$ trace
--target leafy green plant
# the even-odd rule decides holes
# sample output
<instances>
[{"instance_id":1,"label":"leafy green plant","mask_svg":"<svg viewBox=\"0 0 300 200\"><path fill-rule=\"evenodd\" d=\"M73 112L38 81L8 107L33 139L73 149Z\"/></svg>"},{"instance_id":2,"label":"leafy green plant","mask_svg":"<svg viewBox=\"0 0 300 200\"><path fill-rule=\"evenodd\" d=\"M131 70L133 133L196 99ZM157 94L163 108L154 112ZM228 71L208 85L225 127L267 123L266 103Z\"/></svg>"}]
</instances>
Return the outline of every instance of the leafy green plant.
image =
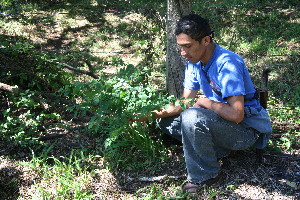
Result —
<instances>
[{"instance_id":1,"label":"leafy green plant","mask_svg":"<svg viewBox=\"0 0 300 200\"><path fill-rule=\"evenodd\" d=\"M156 161L166 158L166 152L163 145L152 138L149 127L136 123L134 127L129 126L130 120L138 117L148 116L150 122L154 121L148 112L162 108L172 102L176 105L183 105L182 101L176 101L173 96L168 97L164 94L160 93L152 86L145 83L149 74L148 68L136 67L132 65L128 65L118 71L117 76L108 77L102 74L100 79L92 80L84 83L80 82L75 82L73 86L61 90L61 94L75 97L81 104L68 108L73 112L77 113L78 117L87 115L89 113L93 113L91 118L87 127L87 133L94 135L99 135L106 139L103 151L106 159L111 169L113 168L126 167L133 163L147 159L149 161ZM120 65L126 65L118 59L113 61Z\"/></svg>"},{"instance_id":2,"label":"leafy green plant","mask_svg":"<svg viewBox=\"0 0 300 200\"><path fill-rule=\"evenodd\" d=\"M288 132L282 135L279 139L270 141L269 149L270 148L280 152L285 152L292 153L299 147L300 143L299 141L300 137L300 133L296 131L295 132L289 131Z\"/></svg>"},{"instance_id":3,"label":"leafy green plant","mask_svg":"<svg viewBox=\"0 0 300 200\"><path fill-rule=\"evenodd\" d=\"M149 111L161 108L175 98L168 97L157 92L155 88L149 85L144 85L143 82L148 73L146 68L140 69L128 64L125 68L119 70L119 72L116 76L109 78L103 75L99 80L92 80L86 83L79 82L75 82L74 86L61 91L68 95L72 95L81 101L80 105L69 108L73 112L77 112L78 116L83 116L90 112L94 113L87 127L89 134L93 134L102 135L102 137L107 138L105 143L104 154L111 167L125 167L132 163L144 158L155 161L164 157L165 151L162 144L152 139L149 133L152 130L146 126L144 127L137 123L134 127L129 126L129 120L138 117L148 115ZM149 117L150 123L152 120L151 115Z\"/></svg>"},{"instance_id":4,"label":"leafy green plant","mask_svg":"<svg viewBox=\"0 0 300 200\"><path fill-rule=\"evenodd\" d=\"M108 133L117 130L124 125L129 123L129 119L142 116L147 115L149 111L161 108L162 107L174 99L174 97L169 97L157 92L155 88L150 85L143 86L142 80L145 75L143 71L138 69L134 69L132 65L128 65L126 69L120 71L119 75L109 78L104 75L99 80L92 80L85 83L79 82L75 82L73 87L67 88L62 92L80 99L81 104L70 108L71 112L76 110L79 115L85 115L88 111L97 114L91 118L88 127L90 133Z\"/></svg>"}]
</instances>

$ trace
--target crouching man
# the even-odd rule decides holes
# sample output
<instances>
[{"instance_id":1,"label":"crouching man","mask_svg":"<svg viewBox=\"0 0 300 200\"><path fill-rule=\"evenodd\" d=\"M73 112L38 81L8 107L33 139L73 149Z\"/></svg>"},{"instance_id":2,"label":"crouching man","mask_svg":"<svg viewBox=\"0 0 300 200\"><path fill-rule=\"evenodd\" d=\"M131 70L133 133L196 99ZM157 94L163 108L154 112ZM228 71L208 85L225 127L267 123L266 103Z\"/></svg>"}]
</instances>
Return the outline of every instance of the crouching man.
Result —
<instances>
[{"instance_id":1,"label":"crouching man","mask_svg":"<svg viewBox=\"0 0 300 200\"><path fill-rule=\"evenodd\" d=\"M188 177L187 183L183 186L183 191L193 193L205 185L210 185L216 181L220 170L218 159L228 155L231 150L245 149L252 145L256 145L257 148L262 148L266 145L269 135L272 131L271 124L267 111L260 104L256 97L256 90L251 79L247 68L242 58L238 55L230 51L225 49L213 42L213 33L209 25L207 20L196 14L191 14L182 18L178 23L175 32L178 45L181 47L181 55L186 57L189 61L186 66L185 71L184 89L182 97L195 99L195 103L193 106L183 111L182 107L172 105L167 109L162 109L158 111L152 111L153 116L157 119L157 123L161 130L177 139L183 143L183 147L186 166ZM205 96L196 100L197 92L201 89ZM147 117L138 119L138 121L144 121Z\"/></svg>"}]
</instances>

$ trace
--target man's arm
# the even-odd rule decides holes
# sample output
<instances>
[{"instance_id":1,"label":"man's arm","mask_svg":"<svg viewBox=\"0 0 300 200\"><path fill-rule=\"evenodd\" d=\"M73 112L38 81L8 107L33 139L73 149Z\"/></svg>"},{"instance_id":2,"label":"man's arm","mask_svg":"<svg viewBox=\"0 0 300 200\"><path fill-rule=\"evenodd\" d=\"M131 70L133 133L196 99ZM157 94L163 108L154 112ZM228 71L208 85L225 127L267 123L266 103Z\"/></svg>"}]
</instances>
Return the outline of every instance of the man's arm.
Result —
<instances>
[{"instance_id":1,"label":"man's arm","mask_svg":"<svg viewBox=\"0 0 300 200\"><path fill-rule=\"evenodd\" d=\"M184 89L183 93L182 98L190 98L194 99L196 96L198 92L198 90L191 90L184 88Z\"/></svg>"},{"instance_id":2,"label":"man's arm","mask_svg":"<svg viewBox=\"0 0 300 200\"><path fill-rule=\"evenodd\" d=\"M222 103L213 101L207 98L199 98L194 107L201 107L209 109L213 111L226 120L238 123L242 121L244 117L244 96L242 95L238 95L236 96L232 96L227 98L227 103Z\"/></svg>"},{"instance_id":3,"label":"man's arm","mask_svg":"<svg viewBox=\"0 0 300 200\"><path fill-rule=\"evenodd\" d=\"M150 116L155 119L159 118L163 118L172 116L180 114L183 110L180 105L176 106L174 104L170 104L168 108L161 108L160 110L156 110L152 111L146 116L136 119L133 120L136 121L140 121L140 122L149 120L148 119L148 116ZM196 97L198 90L194 90L184 89L183 93L182 98L186 98L193 99ZM182 102L188 106L186 107L189 107L188 103L184 100L178 100L180 101L184 101Z\"/></svg>"},{"instance_id":4,"label":"man's arm","mask_svg":"<svg viewBox=\"0 0 300 200\"><path fill-rule=\"evenodd\" d=\"M172 104L170 104L170 105L167 109L163 108L159 111L155 110L156 111L152 111L153 115L155 119L157 118L161 118L173 116L181 113L183 110L180 105L176 106ZM184 88L184 89L183 93L182 98L186 98L193 99L196 97L198 90L191 90ZM187 107L189 107L191 106L187 104L189 103L184 100L182 100L185 105L186 103Z\"/></svg>"}]
</instances>

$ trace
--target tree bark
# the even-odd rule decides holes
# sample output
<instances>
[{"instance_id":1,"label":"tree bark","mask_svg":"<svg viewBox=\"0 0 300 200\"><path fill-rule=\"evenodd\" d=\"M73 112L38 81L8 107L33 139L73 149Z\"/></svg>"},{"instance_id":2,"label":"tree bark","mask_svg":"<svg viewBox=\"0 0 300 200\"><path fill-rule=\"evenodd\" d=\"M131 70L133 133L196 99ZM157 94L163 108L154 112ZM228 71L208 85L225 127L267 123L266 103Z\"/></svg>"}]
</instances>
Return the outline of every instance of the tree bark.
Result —
<instances>
[{"instance_id":1,"label":"tree bark","mask_svg":"<svg viewBox=\"0 0 300 200\"><path fill-rule=\"evenodd\" d=\"M180 55L180 49L176 42L176 38L174 32L176 25L178 21L181 17L190 13L191 11L191 0L168 0L167 13L167 50L166 73L166 85L167 91L169 95L173 95L179 98L182 94L183 89L184 71L186 63L186 59Z\"/></svg>"}]
</instances>

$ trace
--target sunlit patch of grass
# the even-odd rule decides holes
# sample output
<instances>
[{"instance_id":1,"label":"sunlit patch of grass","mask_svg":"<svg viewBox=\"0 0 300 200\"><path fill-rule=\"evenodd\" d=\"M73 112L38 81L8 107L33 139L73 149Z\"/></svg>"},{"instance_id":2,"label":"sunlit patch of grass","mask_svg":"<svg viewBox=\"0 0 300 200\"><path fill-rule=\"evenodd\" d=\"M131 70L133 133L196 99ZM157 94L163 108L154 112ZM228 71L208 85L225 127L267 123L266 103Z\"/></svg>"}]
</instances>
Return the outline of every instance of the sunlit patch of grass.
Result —
<instances>
[{"instance_id":1,"label":"sunlit patch of grass","mask_svg":"<svg viewBox=\"0 0 300 200\"><path fill-rule=\"evenodd\" d=\"M91 193L87 187L92 179L93 172L90 172L87 170L88 166L83 164L89 160L82 153L76 156L75 153L72 153L69 158L62 158L46 157L46 155L39 157L33 155L33 159L28 163L23 163L27 168L27 170L37 173L40 179L36 180L32 187L32 198L44 198L77 199L88 199L92 197ZM49 164L51 160L54 164Z\"/></svg>"},{"instance_id":2,"label":"sunlit patch of grass","mask_svg":"<svg viewBox=\"0 0 300 200\"><path fill-rule=\"evenodd\" d=\"M6 23L2 21L0 23L1 28L0 30L1 34L3 34L11 36L21 36L26 38L30 38L31 34L29 33L36 27L32 25L24 26L21 22L13 20L12 20L8 23Z\"/></svg>"}]
</instances>

